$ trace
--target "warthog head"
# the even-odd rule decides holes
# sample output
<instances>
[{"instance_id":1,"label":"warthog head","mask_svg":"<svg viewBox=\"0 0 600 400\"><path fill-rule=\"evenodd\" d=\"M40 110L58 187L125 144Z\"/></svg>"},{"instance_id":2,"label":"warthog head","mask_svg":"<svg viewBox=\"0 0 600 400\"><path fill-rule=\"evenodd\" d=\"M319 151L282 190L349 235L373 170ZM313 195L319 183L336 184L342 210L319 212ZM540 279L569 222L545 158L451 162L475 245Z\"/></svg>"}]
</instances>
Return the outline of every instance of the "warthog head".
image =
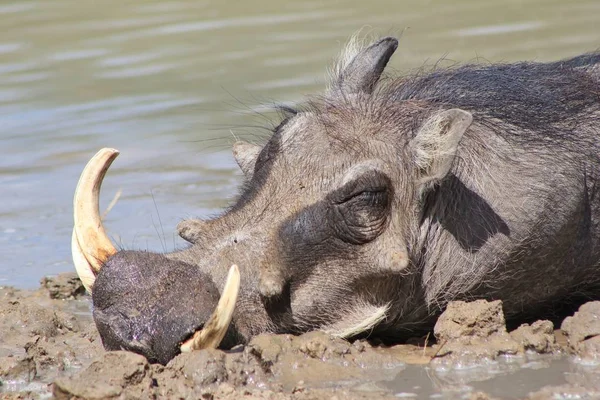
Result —
<instances>
[{"instance_id":1,"label":"warthog head","mask_svg":"<svg viewBox=\"0 0 600 400\"><path fill-rule=\"evenodd\" d=\"M411 251L418 241L422 199L430 187L449 172L459 140L472 121L470 113L457 109L427 107L419 102L395 102L381 92L393 88L378 84L385 66L398 45L395 38L383 38L342 62L327 92L298 109L285 109L286 116L264 146L238 142L233 147L234 156L246 178L237 202L220 216L210 220L186 220L178 226L179 234L192 244L189 248L164 255L138 251L116 251L105 234L98 213L98 191L104 175L117 150L103 149L86 167L76 193L73 253L80 276L93 297L94 317L106 349L131 349L164 363L180 351L211 346L230 347L262 332L301 332L320 329L345 338L364 334L397 335L398 319L409 322L416 304L421 304L418 278L412 271L417 256Z\"/></svg>"}]
</instances>

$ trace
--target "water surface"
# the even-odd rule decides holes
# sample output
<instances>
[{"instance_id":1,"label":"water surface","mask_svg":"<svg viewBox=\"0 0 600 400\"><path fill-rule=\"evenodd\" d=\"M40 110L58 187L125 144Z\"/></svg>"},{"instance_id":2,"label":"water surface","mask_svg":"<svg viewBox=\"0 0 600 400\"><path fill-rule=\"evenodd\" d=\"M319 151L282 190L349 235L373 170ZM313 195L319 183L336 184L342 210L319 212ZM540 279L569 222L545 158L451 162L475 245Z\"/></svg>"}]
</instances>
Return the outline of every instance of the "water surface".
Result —
<instances>
[{"instance_id":1,"label":"water surface","mask_svg":"<svg viewBox=\"0 0 600 400\"><path fill-rule=\"evenodd\" d=\"M380 1L279 2L273 1L138 1L46 0L42 1L3 1L0 6L0 213L0 284L34 288L43 275L73 270L69 248L72 225L72 195L79 173L89 158L101 147L116 147L122 152L108 175L104 187L104 206L120 188L124 193L105 221L111 235L122 247L169 251L184 244L174 236L174 227L181 218L212 215L233 198L241 177L227 148L237 137L260 142L278 116L268 111L277 102L293 103L324 88L326 69L349 36L358 30L403 36L391 66L403 72L443 57L452 61L483 59L492 61L529 60L551 60L595 49L600 45L600 4L597 0L563 1Z\"/></svg>"}]
</instances>

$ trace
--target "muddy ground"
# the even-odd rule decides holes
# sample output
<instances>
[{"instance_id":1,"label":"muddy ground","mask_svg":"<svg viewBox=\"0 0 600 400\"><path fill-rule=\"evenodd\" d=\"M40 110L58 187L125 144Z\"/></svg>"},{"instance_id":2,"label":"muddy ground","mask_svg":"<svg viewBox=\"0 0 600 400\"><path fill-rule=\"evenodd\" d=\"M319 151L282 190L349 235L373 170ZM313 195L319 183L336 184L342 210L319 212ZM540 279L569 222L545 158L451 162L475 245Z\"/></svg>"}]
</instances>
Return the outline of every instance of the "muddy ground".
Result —
<instances>
[{"instance_id":1,"label":"muddy ground","mask_svg":"<svg viewBox=\"0 0 600 400\"><path fill-rule=\"evenodd\" d=\"M364 399L432 398L457 399L518 398L542 399L551 398L587 399L600 398L600 302L586 303L557 330L550 321L541 321L507 332L500 302L453 302L439 319L430 337L414 339L414 343L389 347L376 346L366 341L346 342L317 331L296 337L288 335L262 335L255 338L246 346L227 351L207 350L180 355L165 366L150 364L141 356L127 352L104 352L91 317L89 300L74 273L42 280L40 288L34 292L0 286L0 399L50 398L72 399L194 398L199 399Z\"/></svg>"}]
</instances>

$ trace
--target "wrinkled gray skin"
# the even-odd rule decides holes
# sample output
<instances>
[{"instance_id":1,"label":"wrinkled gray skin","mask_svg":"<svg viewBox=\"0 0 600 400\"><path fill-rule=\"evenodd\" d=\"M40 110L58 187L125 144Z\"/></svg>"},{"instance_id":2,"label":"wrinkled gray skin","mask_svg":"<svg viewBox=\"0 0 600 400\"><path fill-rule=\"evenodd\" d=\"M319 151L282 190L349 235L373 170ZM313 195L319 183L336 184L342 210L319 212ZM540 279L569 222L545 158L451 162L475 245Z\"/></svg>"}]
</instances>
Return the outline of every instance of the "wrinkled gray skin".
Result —
<instances>
[{"instance_id":1,"label":"wrinkled gray skin","mask_svg":"<svg viewBox=\"0 0 600 400\"><path fill-rule=\"evenodd\" d=\"M599 297L600 223L600 114L599 53L558 62L460 66L417 73L402 77L381 77L384 68L397 46L396 38L383 38L341 63L326 93L295 110L284 109L285 117L264 146L237 142L233 152L247 179L235 204L214 220L185 220L178 226L179 234L193 244L187 249L163 255L121 251L107 262L94 287L95 318L106 348L129 348L165 363L176 354L179 344L206 321L218 298L200 293L204 288L222 288L230 264L237 264L241 272L241 287L232 325L223 346L242 343L260 332L301 332L319 328L347 338L366 333L388 339L399 338L412 330L428 327L447 302L454 299L502 299L507 318L519 318L566 300L572 294ZM165 258L199 279L187 279L173 291L165 288L165 274L176 280L179 269L164 265ZM193 298L199 306L192 310L176 299ZM181 315L182 324L171 318L167 327L160 315ZM148 268L167 271L157 275L144 273Z\"/></svg>"}]
</instances>

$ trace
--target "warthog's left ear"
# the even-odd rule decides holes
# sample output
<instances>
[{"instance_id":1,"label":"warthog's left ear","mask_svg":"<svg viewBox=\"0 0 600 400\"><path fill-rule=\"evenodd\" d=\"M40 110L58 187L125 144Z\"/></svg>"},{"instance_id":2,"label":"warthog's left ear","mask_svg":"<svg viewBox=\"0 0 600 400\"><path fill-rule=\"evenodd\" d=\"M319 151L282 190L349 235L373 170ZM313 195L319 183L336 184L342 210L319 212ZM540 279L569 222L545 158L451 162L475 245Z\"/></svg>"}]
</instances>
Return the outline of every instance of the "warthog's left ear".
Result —
<instances>
[{"instance_id":1,"label":"warthog's left ear","mask_svg":"<svg viewBox=\"0 0 600 400\"><path fill-rule=\"evenodd\" d=\"M379 40L357 54L339 75L337 85L342 92L349 94L362 92L371 93L375 85L379 79L390 58L397 48L398 44L398 39L391 37L387 37Z\"/></svg>"},{"instance_id":2,"label":"warthog's left ear","mask_svg":"<svg viewBox=\"0 0 600 400\"><path fill-rule=\"evenodd\" d=\"M248 179L252 178L253 173L256 162L260 153L262 149L260 146L242 141L239 141L233 144L233 154L236 161L238 165L244 174Z\"/></svg>"},{"instance_id":3,"label":"warthog's left ear","mask_svg":"<svg viewBox=\"0 0 600 400\"><path fill-rule=\"evenodd\" d=\"M416 136L411 140L410 145L414 161L418 169L419 178L419 184L424 185L430 183L434 183L442 179L449 173L456 155L458 145L463 135L472 123L473 118L470 112L459 109L451 109L436 113L427 119L420 129Z\"/></svg>"}]
</instances>

